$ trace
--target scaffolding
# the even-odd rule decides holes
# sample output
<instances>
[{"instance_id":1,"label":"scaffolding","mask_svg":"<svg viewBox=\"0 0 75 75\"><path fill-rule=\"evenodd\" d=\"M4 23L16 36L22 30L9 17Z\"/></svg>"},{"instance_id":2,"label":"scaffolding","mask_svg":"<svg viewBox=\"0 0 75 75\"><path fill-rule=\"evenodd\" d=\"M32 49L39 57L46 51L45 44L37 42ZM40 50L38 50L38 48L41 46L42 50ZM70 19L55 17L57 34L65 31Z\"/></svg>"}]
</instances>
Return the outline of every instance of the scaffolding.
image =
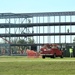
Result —
<instances>
[{"instance_id":1,"label":"scaffolding","mask_svg":"<svg viewBox=\"0 0 75 75\"><path fill-rule=\"evenodd\" d=\"M38 45L40 49L40 45L44 44L45 43L52 43L63 44L67 44L74 45L73 40L75 36L75 30L74 32L75 26L75 11L70 11L72 12L52 12L36 13L0 13L0 37L7 39L10 42L11 42L11 39L14 39L14 41L16 37L17 40L22 38L23 39L28 40L29 37L34 39L35 40L35 44L33 45L35 45L37 46ZM32 43L28 44L27 43L25 44L9 43L10 45L9 50L11 50L11 46L30 46L32 45L34 44L30 44ZM6 41L5 42L6 44Z\"/></svg>"}]
</instances>

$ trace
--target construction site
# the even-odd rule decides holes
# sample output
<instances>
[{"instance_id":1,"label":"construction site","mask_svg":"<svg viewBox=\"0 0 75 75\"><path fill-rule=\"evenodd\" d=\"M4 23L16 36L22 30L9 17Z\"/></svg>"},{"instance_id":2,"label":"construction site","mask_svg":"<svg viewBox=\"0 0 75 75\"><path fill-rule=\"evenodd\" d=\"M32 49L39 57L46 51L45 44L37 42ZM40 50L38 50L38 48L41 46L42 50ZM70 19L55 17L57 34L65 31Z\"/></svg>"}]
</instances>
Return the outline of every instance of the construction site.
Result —
<instances>
[{"instance_id":1,"label":"construction site","mask_svg":"<svg viewBox=\"0 0 75 75\"><path fill-rule=\"evenodd\" d=\"M47 43L52 44L58 44L62 46L63 46L65 52L66 51L67 51L67 55L66 53L65 56L69 56L69 50L68 52L69 47L72 47L73 49L74 57L75 55L75 50L74 52L75 48L75 12L71 12L73 11L69 12L51 12L35 13L0 13L0 55L24 55L26 54L26 50L29 49L39 52L40 48L40 46Z\"/></svg>"}]
</instances>

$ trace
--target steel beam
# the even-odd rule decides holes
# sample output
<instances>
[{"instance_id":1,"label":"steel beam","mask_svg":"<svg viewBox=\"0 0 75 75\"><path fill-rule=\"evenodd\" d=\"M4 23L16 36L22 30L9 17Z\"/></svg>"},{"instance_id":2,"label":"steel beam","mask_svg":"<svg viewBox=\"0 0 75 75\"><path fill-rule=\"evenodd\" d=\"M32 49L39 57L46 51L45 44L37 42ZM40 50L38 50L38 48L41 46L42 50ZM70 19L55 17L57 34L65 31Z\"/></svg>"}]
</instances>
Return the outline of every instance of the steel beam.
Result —
<instances>
[{"instance_id":1,"label":"steel beam","mask_svg":"<svg viewBox=\"0 0 75 75\"><path fill-rule=\"evenodd\" d=\"M0 13L0 17L1 19L6 18L10 18L8 17L13 18L27 18L40 16L64 16L75 15L75 11L68 11L66 12L45 12L33 13Z\"/></svg>"},{"instance_id":2,"label":"steel beam","mask_svg":"<svg viewBox=\"0 0 75 75\"><path fill-rule=\"evenodd\" d=\"M13 28L17 28L21 27L21 28L25 27L25 28L29 27L38 26L60 26L58 25L62 26L66 25L67 26L74 25L75 27L75 22L59 22L61 23L57 22L55 23L29 23L25 24L27 23L23 24L25 23L21 24L14 24L10 23L10 27ZM5 24L1 23L3 24L0 23L0 28L9 28L9 24L3 23Z\"/></svg>"},{"instance_id":3,"label":"steel beam","mask_svg":"<svg viewBox=\"0 0 75 75\"><path fill-rule=\"evenodd\" d=\"M24 37L37 36L52 36L57 35L55 36L64 35L75 35L74 31L73 33L31 33L19 34L0 34L0 37L10 37L8 36L13 37Z\"/></svg>"}]
</instances>

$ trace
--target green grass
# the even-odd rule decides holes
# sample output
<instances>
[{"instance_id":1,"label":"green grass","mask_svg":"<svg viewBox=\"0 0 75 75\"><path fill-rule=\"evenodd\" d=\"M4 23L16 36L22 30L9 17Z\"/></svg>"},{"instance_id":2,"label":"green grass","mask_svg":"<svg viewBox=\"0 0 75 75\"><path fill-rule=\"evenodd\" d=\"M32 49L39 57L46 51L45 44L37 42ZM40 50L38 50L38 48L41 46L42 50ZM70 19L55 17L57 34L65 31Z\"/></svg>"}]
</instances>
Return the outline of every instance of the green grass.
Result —
<instances>
[{"instance_id":1,"label":"green grass","mask_svg":"<svg viewBox=\"0 0 75 75\"><path fill-rule=\"evenodd\" d=\"M60 59L62 58L57 58L53 59L49 58L44 59L40 58L29 58L22 56L9 56L11 57L7 56L1 56L0 59L0 75L75 75L75 58L66 58Z\"/></svg>"}]
</instances>

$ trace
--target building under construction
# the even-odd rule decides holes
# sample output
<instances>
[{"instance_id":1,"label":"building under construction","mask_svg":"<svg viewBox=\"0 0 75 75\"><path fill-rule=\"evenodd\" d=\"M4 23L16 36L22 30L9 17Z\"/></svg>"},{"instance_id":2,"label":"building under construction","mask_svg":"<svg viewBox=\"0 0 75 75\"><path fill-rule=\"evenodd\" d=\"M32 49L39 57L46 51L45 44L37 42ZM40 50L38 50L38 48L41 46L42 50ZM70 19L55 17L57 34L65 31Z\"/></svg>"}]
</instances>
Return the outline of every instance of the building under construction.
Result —
<instances>
[{"instance_id":1,"label":"building under construction","mask_svg":"<svg viewBox=\"0 0 75 75\"><path fill-rule=\"evenodd\" d=\"M11 55L12 52L11 51L13 46L14 51L16 51L16 47L25 46L38 46L39 48L36 49L38 49L41 47L39 46L46 43L54 43L62 45L65 47L68 45L69 46L75 47L73 46L75 46L74 42L75 44L75 12L44 12L42 13L0 13L0 42L1 40L0 45L0 49L1 55L3 50L3 49L7 49L7 54ZM24 43L22 44L16 43L17 40L23 39L27 41L29 38L34 39L34 43ZM15 42L12 42L14 41L15 39Z\"/></svg>"}]
</instances>

